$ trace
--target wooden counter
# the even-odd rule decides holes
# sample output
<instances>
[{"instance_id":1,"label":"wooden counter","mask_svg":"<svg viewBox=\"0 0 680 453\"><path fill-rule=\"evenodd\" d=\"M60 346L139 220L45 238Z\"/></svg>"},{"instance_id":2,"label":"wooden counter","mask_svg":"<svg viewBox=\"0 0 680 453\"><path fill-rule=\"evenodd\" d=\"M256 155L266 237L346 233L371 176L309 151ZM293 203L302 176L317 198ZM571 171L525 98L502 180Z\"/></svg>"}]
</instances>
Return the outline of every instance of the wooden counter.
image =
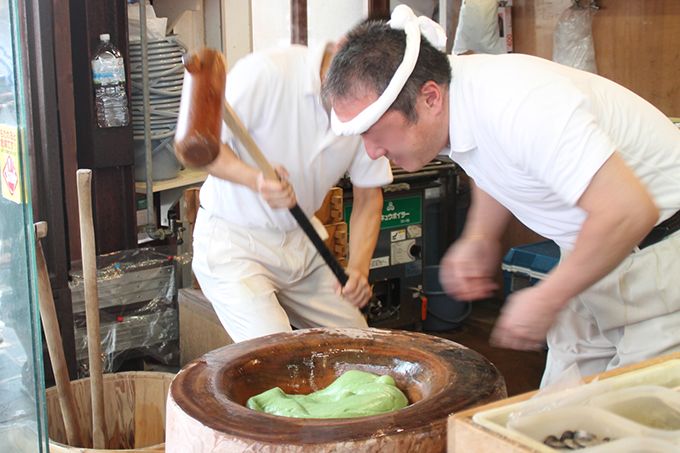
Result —
<instances>
[{"instance_id":1,"label":"wooden counter","mask_svg":"<svg viewBox=\"0 0 680 453\"><path fill-rule=\"evenodd\" d=\"M515 440L511 439L474 422L472 417L480 412L509 405L530 399L538 392L533 391L464 411L450 416L448 420L447 449L449 453L467 452L484 453L526 453L537 451ZM596 379L603 380L634 371L639 370L674 359L680 359L680 352L678 352L625 367L620 368L584 378L586 383Z\"/></svg>"}]
</instances>

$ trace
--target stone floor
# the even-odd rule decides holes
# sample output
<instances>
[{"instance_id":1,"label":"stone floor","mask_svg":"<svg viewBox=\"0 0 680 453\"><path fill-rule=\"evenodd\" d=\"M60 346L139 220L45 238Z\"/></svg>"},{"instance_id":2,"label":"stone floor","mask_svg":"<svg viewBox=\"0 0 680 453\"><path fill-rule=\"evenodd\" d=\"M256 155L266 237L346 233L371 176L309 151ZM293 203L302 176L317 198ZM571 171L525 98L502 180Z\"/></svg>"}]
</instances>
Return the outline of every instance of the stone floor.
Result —
<instances>
[{"instance_id":1,"label":"stone floor","mask_svg":"<svg viewBox=\"0 0 680 453\"><path fill-rule=\"evenodd\" d=\"M546 355L545 351L535 352L524 352L492 347L489 343L489 337L494 323L498 315L502 302L497 300L474 302L472 311L468 318L457 328L452 330L439 332L426 332L431 334L449 339L475 350L492 362L505 377L508 395L511 396L538 389L544 366Z\"/></svg>"}]
</instances>

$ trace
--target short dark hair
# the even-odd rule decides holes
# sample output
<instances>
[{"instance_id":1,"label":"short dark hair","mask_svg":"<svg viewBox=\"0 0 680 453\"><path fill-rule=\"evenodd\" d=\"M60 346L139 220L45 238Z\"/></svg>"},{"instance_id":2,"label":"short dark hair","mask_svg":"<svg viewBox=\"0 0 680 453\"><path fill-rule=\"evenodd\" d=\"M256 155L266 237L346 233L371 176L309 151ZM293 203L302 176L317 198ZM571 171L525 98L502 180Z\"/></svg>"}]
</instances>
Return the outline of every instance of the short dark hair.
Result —
<instances>
[{"instance_id":1,"label":"short dark hair","mask_svg":"<svg viewBox=\"0 0 680 453\"><path fill-rule=\"evenodd\" d=\"M341 47L334 57L324 82L322 92L325 102L329 103L338 98L358 97L368 91L379 95L384 91L403 58L406 45L406 35L403 30L393 29L384 21L365 21L353 28L348 34ZM415 68L390 109L402 112L409 122L415 123L418 119L415 107L415 102L423 84L431 80L440 85L449 85L451 80L451 70L447 55L433 47L425 38L421 37L419 54Z\"/></svg>"}]
</instances>

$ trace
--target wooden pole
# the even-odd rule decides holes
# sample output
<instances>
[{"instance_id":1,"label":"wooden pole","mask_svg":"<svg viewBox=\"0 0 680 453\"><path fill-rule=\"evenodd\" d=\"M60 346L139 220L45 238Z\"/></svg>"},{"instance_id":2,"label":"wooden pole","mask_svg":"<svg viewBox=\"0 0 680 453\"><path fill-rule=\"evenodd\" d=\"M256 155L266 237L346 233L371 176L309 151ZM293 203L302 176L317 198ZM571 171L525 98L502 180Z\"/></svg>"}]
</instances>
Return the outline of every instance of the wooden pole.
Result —
<instances>
[{"instance_id":1,"label":"wooden pole","mask_svg":"<svg viewBox=\"0 0 680 453\"><path fill-rule=\"evenodd\" d=\"M86 314L90 384L92 404L93 440L93 449L105 449L107 436L105 423L100 329L97 284L97 277L96 254L92 208L91 185L92 171L88 169L78 169L77 174L77 185L80 229L81 235L81 248Z\"/></svg>"},{"instance_id":2,"label":"wooden pole","mask_svg":"<svg viewBox=\"0 0 680 453\"><path fill-rule=\"evenodd\" d=\"M72 391L63 349L63 345L56 313L49 275L43 250L40 240L46 236L48 228L46 222L39 222L34 225L36 238L36 257L38 276L39 308L44 332L54 376L67 439L70 446L81 447L85 446L77 415L75 402Z\"/></svg>"}]
</instances>

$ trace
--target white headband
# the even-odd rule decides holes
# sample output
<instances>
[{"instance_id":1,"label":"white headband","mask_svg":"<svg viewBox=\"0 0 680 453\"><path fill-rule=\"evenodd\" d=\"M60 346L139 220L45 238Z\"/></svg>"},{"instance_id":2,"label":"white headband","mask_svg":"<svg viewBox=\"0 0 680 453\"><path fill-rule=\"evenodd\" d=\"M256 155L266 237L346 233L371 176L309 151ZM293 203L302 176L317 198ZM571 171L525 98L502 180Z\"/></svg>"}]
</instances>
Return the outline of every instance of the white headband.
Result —
<instances>
[{"instance_id":1,"label":"white headband","mask_svg":"<svg viewBox=\"0 0 680 453\"><path fill-rule=\"evenodd\" d=\"M391 14L390 27L394 29L403 29L406 34L406 46L403 59L386 88L379 98L350 120L343 122L339 119L332 108L331 113L331 127L336 135L357 135L363 133L376 123L395 101L413 71L419 54L421 34L437 49L444 50L446 43L446 35L443 29L439 24L424 16L416 17L411 8L403 4L396 7Z\"/></svg>"}]
</instances>

